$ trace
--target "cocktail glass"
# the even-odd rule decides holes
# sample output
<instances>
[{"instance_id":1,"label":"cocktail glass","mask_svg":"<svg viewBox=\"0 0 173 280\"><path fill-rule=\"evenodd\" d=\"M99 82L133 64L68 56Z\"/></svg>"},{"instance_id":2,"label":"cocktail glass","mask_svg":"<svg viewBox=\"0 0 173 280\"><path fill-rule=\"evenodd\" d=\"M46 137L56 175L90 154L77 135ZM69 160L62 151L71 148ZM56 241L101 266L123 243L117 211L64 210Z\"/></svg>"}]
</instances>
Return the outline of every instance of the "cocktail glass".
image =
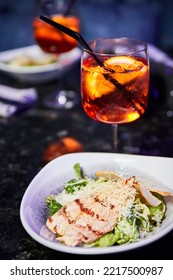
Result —
<instances>
[{"instance_id":1,"label":"cocktail glass","mask_svg":"<svg viewBox=\"0 0 173 280\"><path fill-rule=\"evenodd\" d=\"M88 43L93 52L102 63L104 65L100 67L93 58L92 53L86 49L83 49L81 60L81 86L82 104L87 115L96 121L111 124L113 128L113 142L114 150L117 151L118 140L117 133L117 126L120 124L125 124L139 119L144 113L147 105L149 86L149 61L147 44L136 39L126 38L99 38Z\"/></svg>"},{"instance_id":2,"label":"cocktail glass","mask_svg":"<svg viewBox=\"0 0 173 280\"><path fill-rule=\"evenodd\" d=\"M77 47L77 41L69 36L54 28L42 20L38 17L36 17L33 22L33 36L37 44L44 52L54 54L56 60L61 53L66 53ZM46 16L50 18L54 21L59 23L73 30L78 31L80 26L79 19L73 6L75 0L36 0L39 6L39 10L43 12ZM65 90L61 87L55 94L49 95L46 99L45 104L51 107L63 109L65 108L67 109L73 107L78 102L78 98L77 93L71 90ZM63 79L61 76L61 80Z\"/></svg>"}]
</instances>

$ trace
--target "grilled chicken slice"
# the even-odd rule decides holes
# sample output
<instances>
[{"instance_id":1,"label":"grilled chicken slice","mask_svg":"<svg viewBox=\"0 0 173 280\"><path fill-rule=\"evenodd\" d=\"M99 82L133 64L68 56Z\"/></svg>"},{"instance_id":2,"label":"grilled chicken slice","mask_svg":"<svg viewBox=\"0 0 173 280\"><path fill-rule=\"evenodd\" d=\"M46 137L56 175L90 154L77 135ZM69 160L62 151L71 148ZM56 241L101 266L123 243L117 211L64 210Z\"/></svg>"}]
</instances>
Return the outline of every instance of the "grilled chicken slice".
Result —
<instances>
[{"instance_id":1,"label":"grilled chicken slice","mask_svg":"<svg viewBox=\"0 0 173 280\"><path fill-rule=\"evenodd\" d=\"M87 196L84 196L80 198L68 203L52 216L47 219L46 225L52 232L58 236L57 239L58 240L69 246L75 246L95 241L104 234L108 232L112 231L115 225L125 212L128 206L132 204L135 198L136 192L136 188L131 185L128 181L128 185L125 181L121 181L118 185L114 183L110 186L107 182L102 189Z\"/></svg>"}]
</instances>

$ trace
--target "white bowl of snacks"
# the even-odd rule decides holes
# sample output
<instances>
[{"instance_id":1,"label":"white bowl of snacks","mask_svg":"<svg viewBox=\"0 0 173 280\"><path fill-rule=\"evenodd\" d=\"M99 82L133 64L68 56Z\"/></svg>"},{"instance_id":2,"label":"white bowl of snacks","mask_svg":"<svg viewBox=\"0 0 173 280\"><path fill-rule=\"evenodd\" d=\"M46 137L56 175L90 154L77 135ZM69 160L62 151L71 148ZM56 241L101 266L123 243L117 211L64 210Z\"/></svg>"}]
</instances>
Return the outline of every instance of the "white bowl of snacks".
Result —
<instances>
[{"instance_id":1,"label":"white bowl of snacks","mask_svg":"<svg viewBox=\"0 0 173 280\"><path fill-rule=\"evenodd\" d=\"M70 68L76 61L80 59L81 51L79 48L75 48L69 52L61 54L56 57L55 55L46 53L41 50L36 44L31 46L0 52L0 71L1 71L14 78L20 82L29 83L45 83L57 78Z\"/></svg>"}]
</instances>

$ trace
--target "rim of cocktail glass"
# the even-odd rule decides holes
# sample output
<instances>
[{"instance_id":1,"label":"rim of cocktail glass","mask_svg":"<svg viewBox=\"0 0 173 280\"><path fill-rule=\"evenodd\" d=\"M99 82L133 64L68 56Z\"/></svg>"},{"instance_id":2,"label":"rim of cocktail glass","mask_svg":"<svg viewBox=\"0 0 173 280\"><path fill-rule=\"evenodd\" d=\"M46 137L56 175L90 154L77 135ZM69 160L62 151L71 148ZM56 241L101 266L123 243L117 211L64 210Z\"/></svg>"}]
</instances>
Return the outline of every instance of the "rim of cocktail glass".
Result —
<instances>
[{"instance_id":1,"label":"rim of cocktail glass","mask_svg":"<svg viewBox=\"0 0 173 280\"><path fill-rule=\"evenodd\" d=\"M145 42L139 39L125 37L121 37L113 38L115 37L107 38L100 38L102 37L94 39L88 41L87 43L90 47L92 43L101 40L125 40L123 41L128 40L132 42L132 41L140 44L142 48L139 49L141 50L138 50L130 52L126 52L118 53L120 52L108 53L104 52L104 53L97 52L92 49L92 51L89 50L85 48L83 48L83 52L86 52L90 54L94 53L95 55L100 56L104 56L127 55L134 55L148 50L148 44ZM137 47L137 44L136 45Z\"/></svg>"}]
</instances>

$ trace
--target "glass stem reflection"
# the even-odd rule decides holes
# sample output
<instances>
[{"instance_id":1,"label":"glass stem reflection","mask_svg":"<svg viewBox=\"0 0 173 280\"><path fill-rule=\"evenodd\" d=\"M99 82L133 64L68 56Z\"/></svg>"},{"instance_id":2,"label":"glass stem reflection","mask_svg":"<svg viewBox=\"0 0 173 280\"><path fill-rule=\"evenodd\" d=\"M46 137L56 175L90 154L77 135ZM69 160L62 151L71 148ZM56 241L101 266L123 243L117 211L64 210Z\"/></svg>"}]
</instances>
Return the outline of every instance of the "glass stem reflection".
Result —
<instances>
[{"instance_id":1,"label":"glass stem reflection","mask_svg":"<svg viewBox=\"0 0 173 280\"><path fill-rule=\"evenodd\" d=\"M117 124L113 124L112 126L113 134L113 150L114 152L118 152L118 125Z\"/></svg>"}]
</instances>

